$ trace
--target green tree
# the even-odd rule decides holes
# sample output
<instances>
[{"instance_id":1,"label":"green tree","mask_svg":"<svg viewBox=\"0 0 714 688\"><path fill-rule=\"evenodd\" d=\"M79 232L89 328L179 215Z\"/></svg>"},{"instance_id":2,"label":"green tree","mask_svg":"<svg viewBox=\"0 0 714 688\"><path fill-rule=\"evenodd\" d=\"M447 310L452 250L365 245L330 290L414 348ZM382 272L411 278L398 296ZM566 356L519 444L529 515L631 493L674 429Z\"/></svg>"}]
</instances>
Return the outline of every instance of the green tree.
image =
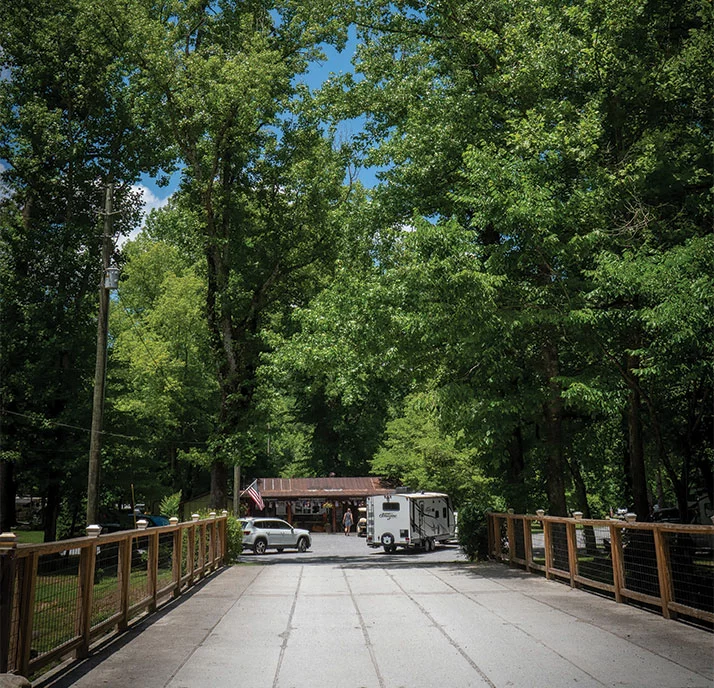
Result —
<instances>
[{"instance_id":1,"label":"green tree","mask_svg":"<svg viewBox=\"0 0 714 688\"><path fill-rule=\"evenodd\" d=\"M251 426L256 372L264 345L260 335L268 314L287 307L320 280L318 266L332 256L337 228L330 222L330 208L340 200L344 166L312 118L299 112L295 77L304 72L320 41L334 39L330 27L309 18L297 4L211 6L179 1L168 8L151 8L135 2L131 21L114 29L119 38L133 41L132 57L142 68L130 77L131 87L160 118L155 127L169 131L182 164L181 205L197 219L206 265L206 310L213 350L217 360L221 400L217 430L212 440L212 504L218 508L226 504L227 465L249 459L249 446L241 445Z\"/></svg>"},{"instance_id":2,"label":"green tree","mask_svg":"<svg viewBox=\"0 0 714 688\"><path fill-rule=\"evenodd\" d=\"M161 148L147 130L137 125L137 113L124 87L126 70L89 17L93 3L75 0L71 2L15 3L0 16L0 69L0 157L3 161L2 229L2 373L3 455L2 528L8 529L16 481L23 490L40 491L46 499L45 536L54 539L61 495L82 495L75 482L82 475L88 438L75 428L88 428L91 403L91 352L96 333L96 294L101 274L101 224L97 220L104 182L116 182L116 198L123 213L114 220L117 233L129 231L136 222L138 206L130 187L142 171L155 168Z\"/></svg>"}]
</instances>

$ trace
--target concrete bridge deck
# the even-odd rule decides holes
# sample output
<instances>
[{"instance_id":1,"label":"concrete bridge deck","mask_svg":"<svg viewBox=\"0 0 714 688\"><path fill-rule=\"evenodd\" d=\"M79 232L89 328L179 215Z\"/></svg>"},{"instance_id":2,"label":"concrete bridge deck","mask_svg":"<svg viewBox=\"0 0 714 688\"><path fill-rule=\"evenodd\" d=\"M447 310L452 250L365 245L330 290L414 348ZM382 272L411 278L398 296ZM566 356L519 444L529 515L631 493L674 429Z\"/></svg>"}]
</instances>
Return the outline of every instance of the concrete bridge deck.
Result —
<instances>
[{"instance_id":1,"label":"concrete bridge deck","mask_svg":"<svg viewBox=\"0 0 714 688\"><path fill-rule=\"evenodd\" d=\"M385 553L367 548L362 538L315 534L310 552L242 556L242 564L224 570L98 650L87 661L63 667L33 684L38 688L124 688L213 688L232 685L248 688L287 688L331 686L358 688L578 687L711 688L714 684L714 634L654 614L496 563L467 564L456 547L441 548L434 553Z\"/></svg>"}]
</instances>

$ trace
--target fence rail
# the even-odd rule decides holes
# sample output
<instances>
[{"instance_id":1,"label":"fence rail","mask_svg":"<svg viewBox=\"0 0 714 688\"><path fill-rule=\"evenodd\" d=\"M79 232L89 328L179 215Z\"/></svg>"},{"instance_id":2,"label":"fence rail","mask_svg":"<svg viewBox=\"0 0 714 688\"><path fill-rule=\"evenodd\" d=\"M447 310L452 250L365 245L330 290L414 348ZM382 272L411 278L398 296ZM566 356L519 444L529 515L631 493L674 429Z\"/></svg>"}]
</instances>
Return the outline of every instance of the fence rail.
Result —
<instances>
[{"instance_id":1,"label":"fence rail","mask_svg":"<svg viewBox=\"0 0 714 688\"><path fill-rule=\"evenodd\" d=\"M528 571L541 571L547 578L567 581L571 586L602 591L613 595L617 602L634 601L659 608L666 619L682 615L714 625L714 526L598 520L504 513L488 513L489 554L497 560L524 567Z\"/></svg>"},{"instance_id":2,"label":"fence rail","mask_svg":"<svg viewBox=\"0 0 714 688\"><path fill-rule=\"evenodd\" d=\"M222 516L157 527L99 535L99 526L90 526L86 537L41 544L17 545L13 534L3 533L0 547L0 673L10 672L29 677L54 662L71 654L80 659L88 655L91 642L116 630L123 631L142 613L155 611L163 603L178 596L196 582L224 565L226 548L226 511Z\"/></svg>"}]
</instances>

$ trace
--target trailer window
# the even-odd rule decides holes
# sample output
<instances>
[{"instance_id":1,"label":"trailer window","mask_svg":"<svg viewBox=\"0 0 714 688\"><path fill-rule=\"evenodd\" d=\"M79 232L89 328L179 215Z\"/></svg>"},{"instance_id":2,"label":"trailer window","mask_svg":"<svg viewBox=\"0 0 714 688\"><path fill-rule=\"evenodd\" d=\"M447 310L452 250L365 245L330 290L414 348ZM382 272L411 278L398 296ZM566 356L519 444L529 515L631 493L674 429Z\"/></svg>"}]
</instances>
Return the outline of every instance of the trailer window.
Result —
<instances>
[{"instance_id":1,"label":"trailer window","mask_svg":"<svg viewBox=\"0 0 714 688\"><path fill-rule=\"evenodd\" d=\"M384 502L382 505L382 510L385 511L399 511L400 509L400 503L398 502Z\"/></svg>"}]
</instances>

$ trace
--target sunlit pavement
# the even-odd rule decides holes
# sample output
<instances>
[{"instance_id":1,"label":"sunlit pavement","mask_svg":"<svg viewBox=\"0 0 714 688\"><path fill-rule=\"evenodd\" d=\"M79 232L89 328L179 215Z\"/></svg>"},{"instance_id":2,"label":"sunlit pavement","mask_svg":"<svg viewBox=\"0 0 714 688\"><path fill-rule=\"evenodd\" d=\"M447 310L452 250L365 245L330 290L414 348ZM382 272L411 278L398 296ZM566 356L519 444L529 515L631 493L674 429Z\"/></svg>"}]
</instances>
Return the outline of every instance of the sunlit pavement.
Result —
<instances>
[{"instance_id":1,"label":"sunlit pavement","mask_svg":"<svg viewBox=\"0 0 714 688\"><path fill-rule=\"evenodd\" d=\"M714 683L714 636L701 630L499 564L468 564L456 545L440 548L432 553L398 551L392 554L368 547L362 537L314 533L312 549L303 554L291 551L261 555L244 552L240 564L222 571L82 663L35 684L40 688L116 686L140 688L210 688L230 686L278 688L330 686L361 688L557 687L623 686L649 688L711 688Z\"/></svg>"}]
</instances>

